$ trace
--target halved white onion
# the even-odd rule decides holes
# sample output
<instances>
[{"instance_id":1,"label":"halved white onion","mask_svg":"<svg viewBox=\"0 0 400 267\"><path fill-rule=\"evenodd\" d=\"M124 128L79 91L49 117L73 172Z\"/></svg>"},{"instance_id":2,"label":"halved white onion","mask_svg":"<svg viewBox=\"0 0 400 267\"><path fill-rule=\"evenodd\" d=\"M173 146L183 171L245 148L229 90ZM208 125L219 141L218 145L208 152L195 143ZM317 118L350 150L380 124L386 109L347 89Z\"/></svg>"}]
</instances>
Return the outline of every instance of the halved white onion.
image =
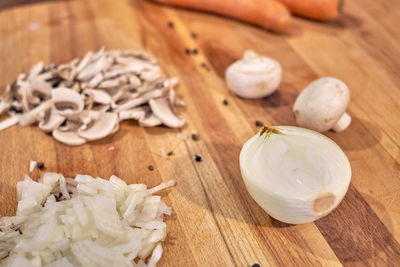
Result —
<instances>
[{"instance_id":1,"label":"halved white onion","mask_svg":"<svg viewBox=\"0 0 400 267\"><path fill-rule=\"evenodd\" d=\"M290 126L278 126L271 128L265 128L246 142L243 146L240 155L240 166L243 179L250 194L257 203L272 217L283 222L297 224L311 222L328 214L340 203L347 191L351 178L351 169L350 164L345 154L337 144L327 137L314 131L302 128Z\"/></svg>"}]
</instances>

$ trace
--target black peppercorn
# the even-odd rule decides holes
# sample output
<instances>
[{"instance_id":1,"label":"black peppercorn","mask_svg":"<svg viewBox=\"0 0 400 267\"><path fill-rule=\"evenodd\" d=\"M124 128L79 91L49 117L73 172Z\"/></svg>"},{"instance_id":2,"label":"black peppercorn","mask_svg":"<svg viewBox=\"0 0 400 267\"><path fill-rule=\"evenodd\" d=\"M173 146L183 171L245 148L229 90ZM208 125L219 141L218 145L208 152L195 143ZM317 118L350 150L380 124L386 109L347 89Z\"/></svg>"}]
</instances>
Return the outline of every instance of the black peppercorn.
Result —
<instances>
[{"instance_id":1,"label":"black peppercorn","mask_svg":"<svg viewBox=\"0 0 400 267\"><path fill-rule=\"evenodd\" d=\"M185 51L185 52L188 56L191 52L190 49L186 48Z\"/></svg>"},{"instance_id":2,"label":"black peppercorn","mask_svg":"<svg viewBox=\"0 0 400 267\"><path fill-rule=\"evenodd\" d=\"M154 167L151 165L149 165L148 168L151 172L152 171L154 170Z\"/></svg>"},{"instance_id":3,"label":"black peppercorn","mask_svg":"<svg viewBox=\"0 0 400 267\"><path fill-rule=\"evenodd\" d=\"M197 162L201 162L202 161L202 157L198 155L195 155L195 161Z\"/></svg>"},{"instance_id":4,"label":"black peppercorn","mask_svg":"<svg viewBox=\"0 0 400 267\"><path fill-rule=\"evenodd\" d=\"M193 141L198 141L200 138L198 134L192 134L191 136Z\"/></svg>"},{"instance_id":5,"label":"black peppercorn","mask_svg":"<svg viewBox=\"0 0 400 267\"><path fill-rule=\"evenodd\" d=\"M228 102L226 99L225 99L224 98L223 103L225 106L230 104Z\"/></svg>"},{"instance_id":6,"label":"black peppercorn","mask_svg":"<svg viewBox=\"0 0 400 267\"><path fill-rule=\"evenodd\" d=\"M192 53L196 55L198 52L198 50L197 49L193 49Z\"/></svg>"},{"instance_id":7,"label":"black peppercorn","mask_svg":"<svg viewBox=\"0 0 400 267\"><path fill-rule=\"evenodd\" d=\"M38 162L37 165L38 169L43 170L44 168L44 163L42 162Z\"/></svg>"},{"instance_id":8,"label":"black peppercorn","mask_svg":"<svg viewBox=\"0 0 400 267\"><path fill-rule=\"evenodd\" d=\"M255 120L255 126L260 127L264 126L263 125L263 123L262 122L257 120L256 122Z\"/></svg>"},{"instance_id":9,"label":"black peppercorn","mask_svg":"<svg viewBox=\"0 0 400 267\"><path fill-rule=\"evenodd\" d=\"M169 23L168 21L168 27L170 28L174 28L174 23L170 21Z\"/></svg>"}]
</instances>

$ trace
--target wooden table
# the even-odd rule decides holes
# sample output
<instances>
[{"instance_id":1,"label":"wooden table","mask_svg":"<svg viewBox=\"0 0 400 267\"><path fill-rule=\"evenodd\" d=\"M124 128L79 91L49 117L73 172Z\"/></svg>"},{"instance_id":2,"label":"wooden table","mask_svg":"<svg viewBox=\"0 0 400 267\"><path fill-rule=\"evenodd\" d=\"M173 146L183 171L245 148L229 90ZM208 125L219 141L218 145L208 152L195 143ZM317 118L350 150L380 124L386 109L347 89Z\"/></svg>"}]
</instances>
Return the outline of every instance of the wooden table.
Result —
<instances>
[{"instance_id":1,"label":"wooden table","mask_svg":"<svg viewBox=\"0 0 400 267\"><path fill-rule=\"evenodd\" d=\"M156 56L168 76L176 76L182 81L178 89L187 107L178 111L187 118L187 126L179 131L161 127L149 129L140 128L135 122L125 122L116 134L105 139L78 147L69 147L58 143L35 127L12 127L0 133L0 215L12 215L16 208L15 184L27 173L30 160L44 161L47 171L61 172L69 177L81 173L104 177L116 174L130 183L145 183L151 186L172 178L178 180L178 185L163 196L166 202L173 207L173 215L167 219L168 237L164 244L163 266L248 266L257 262L262 266L374 265L379 266L400 266L400 30L400 3L396 0L377 1L369 0L346 1L345 13L339 21L329 24L313 22L296 18L293 33L288 36L276 35L252 26L216 16L159 6L146 1L132 0L108 1L104 0L72 1L18 1L13 4L2 3L0 13L0 82L1 90L21 72L25 71L38 61L61 63L101 47L124 49L144 49ZM344 133L326 133L346 151L351 163L353 174L351 186L341 205L330 215L313 223L302 225L287 225L270 218L249 196L240 175L238 157L242 144L259 129L255 125L256 119L268 125L295 125L291 110L297 94L309 83L320 76L332 76L343 80L351 90L351 102L348 110L354 121ZM243 100L229 92L224 81L224 72L228 65L241 56L247 48L280 60L283 67L283 81L278 92L262 100ZM179 132L189 135L196 133L200 135L200 141L187 140L183 141L176 136ZM198 55L185 55L185 48L198 49ZM159 155L162 148L174 154L166 159ZM194 162L195 153L203 158L202 162ZM149 171L147 165L154 165L155 171ZM40 174L37 170L32 176L37 178ZM225 98L229 105L222 104Z\"/></svg>"}]
</instances>

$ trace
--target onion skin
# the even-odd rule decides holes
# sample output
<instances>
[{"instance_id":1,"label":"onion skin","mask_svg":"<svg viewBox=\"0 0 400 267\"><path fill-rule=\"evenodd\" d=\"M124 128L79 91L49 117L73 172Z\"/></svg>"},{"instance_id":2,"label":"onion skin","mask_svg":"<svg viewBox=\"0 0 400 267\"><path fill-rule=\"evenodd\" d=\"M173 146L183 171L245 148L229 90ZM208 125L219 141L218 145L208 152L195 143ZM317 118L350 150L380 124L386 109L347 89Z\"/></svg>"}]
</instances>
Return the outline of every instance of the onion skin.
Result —
<instances>
[{"instance_id":1,"label":"onion skin","mask_svg":"<svg viewBox=\"0 0 400 267\"><path fill-rule=\"evenodd\" d=\"M311 222L325 216L337 207L346 194L351 178L351 169L349 161L341 149L331 140L325 136L316 132L302 128L290 126L278 126L276 127L264 129L247 141L243 146L240 155L240 167L242 176L247 189L252 198L272 217L280 221L291 224L299 224ZM331 149L329 153L333 153L342 160L343 177L337 180L337 186L334 188L328 188L316 195L293 196L287 192L277 191L274 186L268 185L268 183L254 177L254 172L249 170L247 163L251 158L254 149L260 147L268 142L268 136L274 134L282 134L291 138L291 134L295 139L296 135L310 137L317 139L321 142L326 142L327 148ZM268 169L264 169L266 173L270 173ZM320 146L316 149L323 149Z\"/></svg>"}]
</instances>

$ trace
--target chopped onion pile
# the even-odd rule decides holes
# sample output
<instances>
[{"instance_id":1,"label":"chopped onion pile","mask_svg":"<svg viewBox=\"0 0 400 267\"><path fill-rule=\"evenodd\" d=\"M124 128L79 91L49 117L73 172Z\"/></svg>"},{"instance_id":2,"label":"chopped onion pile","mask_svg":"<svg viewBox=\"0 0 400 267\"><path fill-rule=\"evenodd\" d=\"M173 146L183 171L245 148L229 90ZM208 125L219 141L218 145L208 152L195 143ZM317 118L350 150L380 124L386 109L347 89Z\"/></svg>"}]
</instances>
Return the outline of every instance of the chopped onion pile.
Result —
<instances>
[{"instance_id":1,"label":"chopped onion pile","mask_svg":"<svg viewBox=\"0 0 400 267\"><path fill-rule=\"evenodd\" d=\"M163 221L163 214L171 215L171 209L161 200L160 196L152 196L155 192L174 185L175 181L171 180L148 190L145 184L134 184L128 185L122 180L114 175L108 180L78 174L75 179L67 178L60 174L54 173L44 173L38 183L26 176L25 180L17 183L18 204L17 213L15 217L4 217L0 219L0 266L41 266L52 267L83 266L87 267L94 266L155 266L161 257L162 251L161 241L166 238L166 225Z\"/></svg>"}]
</instances>

